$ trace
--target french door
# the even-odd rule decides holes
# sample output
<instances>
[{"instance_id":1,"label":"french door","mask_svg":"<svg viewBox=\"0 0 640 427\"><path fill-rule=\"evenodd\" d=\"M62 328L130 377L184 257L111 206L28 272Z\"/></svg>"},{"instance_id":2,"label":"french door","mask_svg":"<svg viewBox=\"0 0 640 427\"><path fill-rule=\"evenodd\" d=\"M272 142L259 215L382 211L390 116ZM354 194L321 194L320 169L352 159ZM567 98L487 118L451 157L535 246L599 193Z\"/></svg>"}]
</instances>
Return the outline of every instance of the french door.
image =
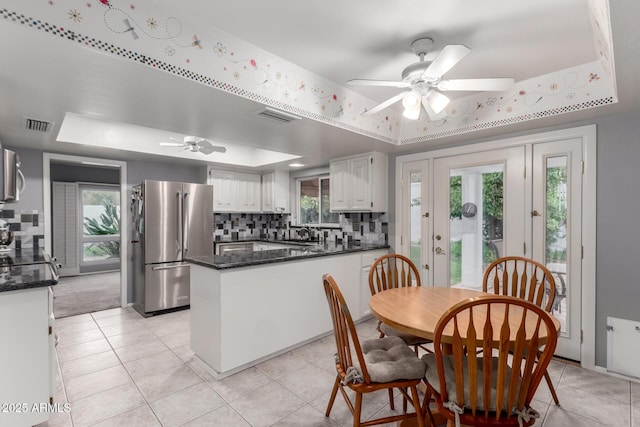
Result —
<instances>
[{"instance_id":1,"label":"french door","mask_svg":"<svg viewBox=\"0 0 640 427\"><path fill-rule=\"evenodd\" d=\"M556 354L575 360L580 360L582 280L582 235L582 141L579 139L533 144L533 165L532 182L533 190L531 218L532 240L532 252L531 257L543 263L554 275L556 283L556 296L553 307L553 314L561 323L560 334Z\"/></svg>"},{"instance_id":2,"label":"french door","mask_svg":"<svg viewBox=\"0 0 640 427\"><path fill-rule=\"evenodd\" d=\"M498 150L434 159L434 198L433 281L435 286L461 287L481 290L484 270L489 263L505 254L523 255L525 236L524 212L525 206L525 147L513 147Z\"/></svg>"},{"instance_id":3,"label":"french door","mask_svg":"<svg viewBox=\"0 0 640 427\"><path fill-rule=\"evenodd\" d=\"M407 162L402 164L402 251L420 266L424 285L460 287L481 289L484 270L493 260L506 255L524 256L542 262L553 272L556 283L557 295L553 305L553 313L561 323L560 337L556 354L575 360L580 360L581 317L582 209L582 140L567 140L525 145L474 153Z\"/></svg>"}]
</instances>

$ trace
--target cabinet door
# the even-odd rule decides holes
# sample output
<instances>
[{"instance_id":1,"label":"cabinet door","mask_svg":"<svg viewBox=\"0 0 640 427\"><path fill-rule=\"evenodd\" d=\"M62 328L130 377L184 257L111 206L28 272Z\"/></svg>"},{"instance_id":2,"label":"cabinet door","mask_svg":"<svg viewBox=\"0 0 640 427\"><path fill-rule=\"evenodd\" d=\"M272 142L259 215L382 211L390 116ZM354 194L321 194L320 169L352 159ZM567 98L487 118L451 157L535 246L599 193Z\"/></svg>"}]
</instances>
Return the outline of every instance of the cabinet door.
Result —
<instances>
[{"instance_id":1,"label":"cabinet door","mask_svg":"<svg viewBox=\"0 0 640 427\"><path fill-rule=\"evenodd\" d=\"M331 184L330 189L330 211L341 211L349 209L349 160L330 162L330 180Z\"/></svg>"},{"instance_id":2,"label":"cabinet door","mask_svg":"<svg viewBox=\"0 0 640 427\"><path fill-rule=\"evenodd\" d=\"M212 170L210 173L210 184L214 186L213 193L213 210L217 212L224 211L237 211L237 195L238 189L235 172L217 171Z\"/></svg>"},{"instance_id":3,"label":"cabinet door","mask_svg":"<svg viewBox=\"0 0 640 427\"><path fill-rule=\"evenodd\" d=\"M369 156L360 158L350 160L350 178L351 182L350 193L350 210L371 210L372 206L371 191L372 193L371 182L371 159Z\"/></svg>"},{"instance_id":4,"label":"cabinet door","mask_svg":"<svg viewBox=\"0 0 640 427\"><path fill-rule=\"evenodd\" d=\"M270 173L262 176L262 210L266 212L273 212L275 209L274 201L275 191L275 173Z\"/></svg>"},{"instance_id":5,"label":"cabinet door","mask_svg":"<svg viewBox=\"0 0 640 427\"><path fill-rule=\"evenodd\" d=\"M260 175L252 174L237 174L238 186L238 210L241 212L259 212L261 208L261 179Z\"/></svg>"}]
</instances>

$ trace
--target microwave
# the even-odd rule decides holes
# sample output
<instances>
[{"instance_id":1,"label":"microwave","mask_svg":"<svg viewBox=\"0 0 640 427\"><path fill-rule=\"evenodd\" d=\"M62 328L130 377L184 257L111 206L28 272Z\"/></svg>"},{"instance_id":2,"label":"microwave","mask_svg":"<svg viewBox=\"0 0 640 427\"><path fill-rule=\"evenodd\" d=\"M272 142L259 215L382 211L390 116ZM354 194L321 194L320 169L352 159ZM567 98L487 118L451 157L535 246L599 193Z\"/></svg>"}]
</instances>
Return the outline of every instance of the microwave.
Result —
<instances>
[{"instance_id":1,"label":"microwave","mask_svg":"<svg viewBox=\"0 0 640 427\"><path fill-rule=\"evenodd\" d=\"M19 201L20 194L24 188L25 182L24 176L20 170L20 162L19 157L14 151L2 148L0 148L0 203L11 203Z\"/></svg>"}]
</instances>

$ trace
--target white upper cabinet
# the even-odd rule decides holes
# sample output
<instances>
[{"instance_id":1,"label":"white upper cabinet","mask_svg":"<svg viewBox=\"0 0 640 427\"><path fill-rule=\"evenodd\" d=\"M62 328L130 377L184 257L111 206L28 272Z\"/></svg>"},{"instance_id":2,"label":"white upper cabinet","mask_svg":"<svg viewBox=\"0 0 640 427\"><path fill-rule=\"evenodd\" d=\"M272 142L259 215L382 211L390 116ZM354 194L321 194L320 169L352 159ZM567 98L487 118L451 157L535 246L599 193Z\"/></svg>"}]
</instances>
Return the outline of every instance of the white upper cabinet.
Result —
<instances>
[{"instance_id":1,"label":"white upper cabinet","mask_svg":"<svg viewBox=\"0 0 640 427\"><path fill-rule=\"evenodd\" d=\"M213 187L213 211L218 212L224 211L227 212L237 211L237 183L234 172L220 171L209 169L207 184L212 185Z\"/></svg>"},{"instance_id":2,"label":"white upper cabinet","mask_svg":"<svg viewBox=\"0 0 640 427\"><path fill-rule=\"evenodd\" d=\"M243 212L259 212L261 209L261 175L242 173L237 173L236 177L238 184L238 211Z\"/></svg>"},{"instance_id":3,"label":"white upper cabinet","mask_svg":"<svg viewBox=\"0 0 640 427\"><path fill-rule=\"evenodd\" d=\"M330 211L353 211L386 212L388 208L387 198L388 176L387 154L373 152L367 154L332 160L330 164Z\"/></svg>"},{"instance_id":4,"label":"white upper cabinet","mask_svg":"<svg viewBox=\"0 0 640 427\"><path fill-rule=\"evenodd\" d=\"M349 160L330 161L330 211L340 211L349 210L350 206L349 193L349 184L350 180L349 169Z\"/></svg>"},{"instance_id":5,"label":"white upper cabinet","mask_svg":"<svg viewBox=\"0 0 640 427\"><path fill-rule=\"evenodd\" d=\"M289 174L285 171L276 171L262 175L262 211L265 212L286 213L290 212L289 195Z\"/></svg>"},{"instance_id":6,"label":"white upper cabinet","mask_svg":"<svg viewBox=\"0 0 640 427\"><path fill-rule=\"evenodd\" d=\"M213 212L259 212L261 208L261 176L256 174L217 170L209 168L208 175L207 184L213 185Z\"/></svg>"}]
</instances>

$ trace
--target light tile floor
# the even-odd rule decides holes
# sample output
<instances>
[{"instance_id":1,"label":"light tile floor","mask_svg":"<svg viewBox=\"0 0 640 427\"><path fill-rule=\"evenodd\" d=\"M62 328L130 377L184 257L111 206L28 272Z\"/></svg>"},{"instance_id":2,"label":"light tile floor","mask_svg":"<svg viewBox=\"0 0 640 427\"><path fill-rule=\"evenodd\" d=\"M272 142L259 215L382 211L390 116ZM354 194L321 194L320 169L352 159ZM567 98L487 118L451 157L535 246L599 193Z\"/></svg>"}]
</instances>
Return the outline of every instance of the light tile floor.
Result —
<instances>
[{"instance_id":1,"label":"light tile floor","mask_svg":"<svg viewBox=\"0 0 640 427\"><path fill-rule=\"evenodd\" d=\"M145 319L131 308L117 308L57 320L56 326L60 341L57 348L58 364L55 402L70 402L71 413L54 413L44 426L136 426L215 426L228 427L267 426L288 427L309 426L344 427L352 425L352 417L339 395L329 419L324 413L335 376L333 357L335 351L333 337L328 336L219 381L212 378L200 361L195 358L189 344L190 312L186 310ZM563 406L556 408L544 381L537 394L534 407L542 415L535 425L545 427L640 426L640 385L554 361L549 369ZM369 418L390 412L386 391L365 397L363 408L364 417ZM375 322L371 320L358 325L360 338L376 338Z\"/></svg>"}]
</instances>

